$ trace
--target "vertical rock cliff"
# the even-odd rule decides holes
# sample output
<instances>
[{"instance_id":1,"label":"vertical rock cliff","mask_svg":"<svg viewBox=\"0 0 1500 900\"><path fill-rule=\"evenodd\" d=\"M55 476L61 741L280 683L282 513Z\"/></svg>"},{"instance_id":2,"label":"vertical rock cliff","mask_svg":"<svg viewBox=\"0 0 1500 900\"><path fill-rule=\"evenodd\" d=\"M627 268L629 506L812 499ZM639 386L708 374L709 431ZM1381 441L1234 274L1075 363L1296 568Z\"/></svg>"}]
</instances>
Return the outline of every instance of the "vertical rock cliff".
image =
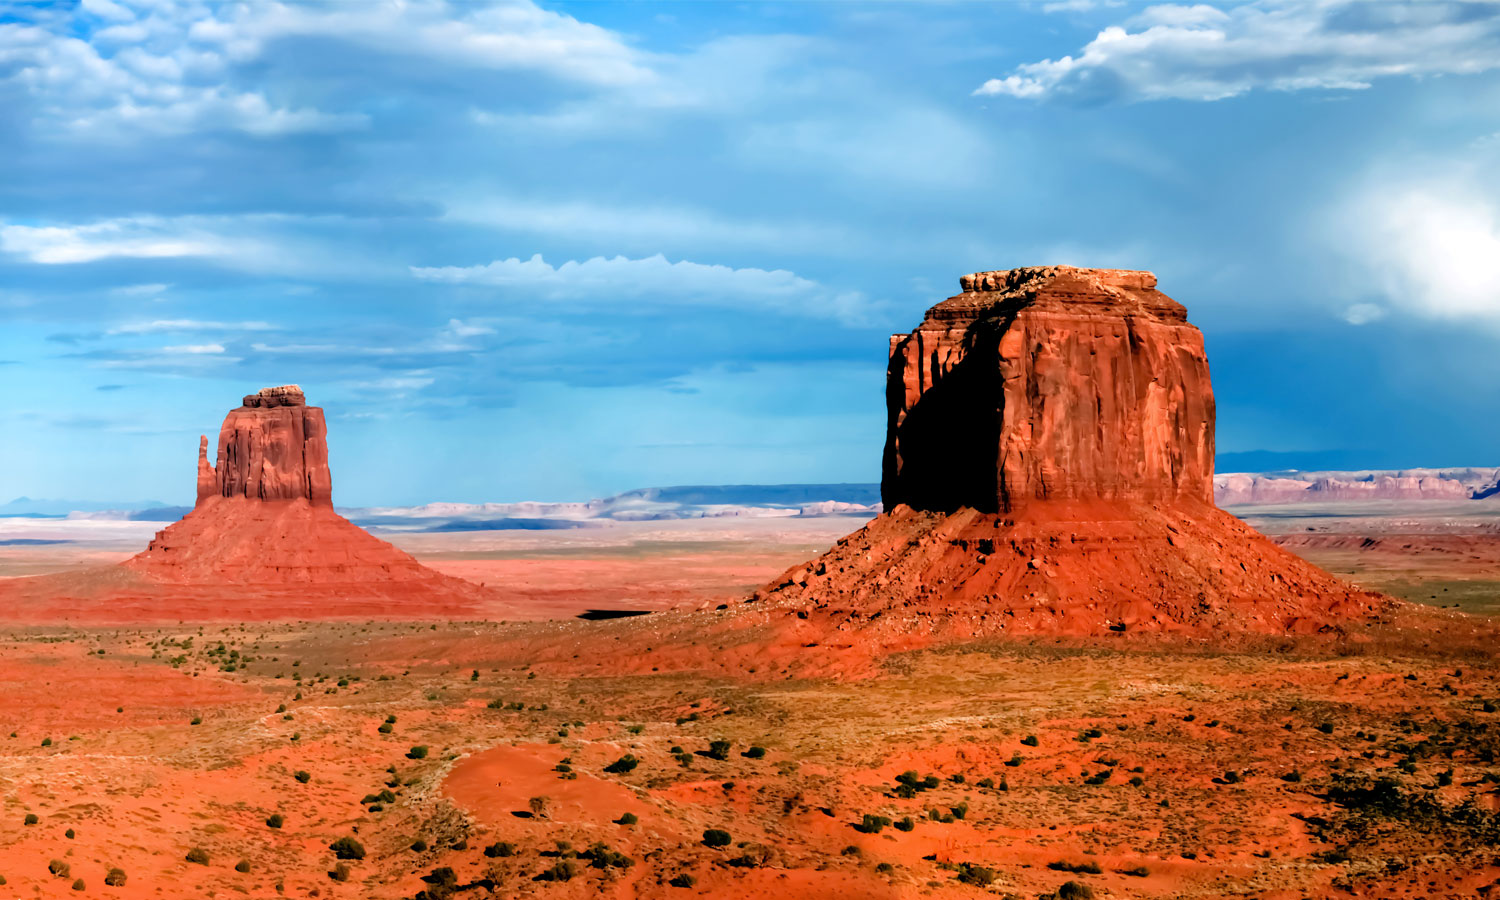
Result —
<instances>
[{"instance_id":1,"label":"vertical rock cliff","mask_svg":"<svg viewBox=\"0 0 1500 900\"><path fill-rule=\"evenodd\" d=\"M1045 267L979 273L961 278L962 293L934 306L913 333L892 337L887 390L889 422L882 483L884 506L949 511L964 507L998 513L1035 500L1095 498L1172 502L1181 498L1211 501L1214 442L1214 404L1201 332L1187 322L1185 308L1158 291L1151 272Z\"/></svg>"},{"instance_id":2,"label":"vertical rock cliff","mask_svg":"<svg viewBox=\"0 0 1500 900\"><path fill-rule=\"evenodd\" d=\"M322 409L308 406L301 388L295 385L266 388L245 397L241 406L227 415L220 431L215 466L206 463L206 436L200 449L198 502L211 497L241 497L266 501L304 499L314 504L331 505L331 477L328 464L327 430Z\"/></svg>"}]
</instances>

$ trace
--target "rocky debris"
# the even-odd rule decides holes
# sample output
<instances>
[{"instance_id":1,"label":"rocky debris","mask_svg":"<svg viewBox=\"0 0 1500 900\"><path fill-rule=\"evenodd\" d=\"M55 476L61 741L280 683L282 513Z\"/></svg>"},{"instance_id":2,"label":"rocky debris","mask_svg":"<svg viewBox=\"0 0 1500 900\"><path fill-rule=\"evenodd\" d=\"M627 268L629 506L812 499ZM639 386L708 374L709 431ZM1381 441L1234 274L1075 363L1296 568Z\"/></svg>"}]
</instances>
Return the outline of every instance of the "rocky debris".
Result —
<instances>
[{"instance_id":1,"label":"rocky debris","mask_svg":"<svg viewBox=\"0 0 1500 900\"><path fill-rule=\"evenodd\" d=\"M1201 332L1187 322L1185 308L1157 290L1151 272L1045 267L976 273L959 279L965 291L931 308L913 333L892 336L887 381L888 427L881 486L885 509L905 504L916 509L950 511L966 507L1000 513L1030 501L1090 497L1166 502L1211 499L1214 408Z\"/></svg>"},{"instance_id":2,"label":"rocky debris","mask_svg":"<svg viewBox=\"0 0 1500 900\"><path fill-rule=\"evenodd\" d=\"M889 647L920 634L959 638L1005 633L1104 633L1130 630L1276 632L1318 631L1376 612L1390 601L1335 580L1213 505L1214 401L1201 334L1147 272L1048 267L977 273L960 279L964 292L931 308L915 332L892 337L887 395L889 419L882 487L886 512L817 559L790 570L755 596L749 616L775 622L794 612L793 628L808 637L851 631Z\"/></svg>"}]
</instances>

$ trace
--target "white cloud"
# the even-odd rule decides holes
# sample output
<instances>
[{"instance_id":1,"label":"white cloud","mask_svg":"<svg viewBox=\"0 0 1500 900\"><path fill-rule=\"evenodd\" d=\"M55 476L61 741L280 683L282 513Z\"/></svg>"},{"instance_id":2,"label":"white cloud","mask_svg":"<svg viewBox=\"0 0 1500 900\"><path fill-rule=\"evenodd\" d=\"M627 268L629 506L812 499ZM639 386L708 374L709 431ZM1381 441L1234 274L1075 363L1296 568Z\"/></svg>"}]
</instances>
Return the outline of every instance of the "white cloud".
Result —
<instances>
[{"instance_id":1,"label":"white cloud","mask_svg":"<svg viewBox=\"0 0 1500 900\"><path fill-rule=\"evenodd\" d=\"M1347 212L1347 236L1352 239L1360 260L1390 308L1431 319L1483 321L1500 326L1500 205L1479 191L1460 183L1377 189Z\"/></svg>"},{"instance_id":2,"label":"white cloud","mask_svg":"<svg viewBox=\"0 0 1500 900\"><path fill-rule=\"evenodd\" d=\"M195 331L263 331L274 330L275 326L263 321L224 322L183 319L171 319L121 325L108 331L108 335L135 335Z\"/></svg>"},{"instance_id":3,"label":"white cloud","mask_svg":"<svg viewBox=\"0 0 1500 900\"><path fill-rule=\"evenodd\" d=\"M226 350L222 344L212 343L208 344L166 346L162 348L163 352L171 354L204 355L223 354Z\"/></svg>"},{"instance_id":4,"label":"white cloud","mask_svg":"<svg viewBox=\"0 0 1500 900\"><path fill-rule=\"evenodd\" d=\"M9 84L34 102L33 120L57 133L115 141L135 133L183 134L220 128L266 138L305 133L336 133L367 128L371 121L364 111L328 111L287 98L274 98L265 90L236 86L244 69L265 63L278 40L314 38L356 47L361 52L421 58L424 66L529 71L599 87L643 85L655 78L646 57L612 32L522 0L498 3L454 3L426 0L372 4L289 4L266 2L218 5L117 3L112 0L90 0L67 13L36 18L40 24L0 23L0 88Z\"/></svg>"},{"instance_id":5,"label":"white cloud","mask_svg":"<svg viewBox=\"0 0 1500 900\"><path fill-rule=\"evenodd\" d=\"M455 318L450 320L444 334L457 338L464 338L496 334L496 330L492 327L471 322L467 323Z\"/></svg>"},{"instance_id":6,"label":"white cloud","mask_svg":"<svg viewBox=\"0 0 1500 900\"><path fill-rule=\"evenodd\" d=\"M162 283L147 283L122 286L114 289L112 293L120 296L131 297L145 297L158 298L168 290L173 285Z\"/></svg>"},{"instance_id":7,"label":"white cloud","mask_svg":"<svg viewBox=\"0 0 1500 900\"><path fill-rule=\"evenodd\" d=\"M20 256L34 263L53 265L91 262L112 257L153 258L208 256L225 252L223 243L211 234L175 227L166 220L154 217L112 219L88 225L44 226L0 224L0 251Z\"/></svg>"},{"instance_id":8,"label":"white cloud","mask_svg":"<svg viewBox=\"0 0 1500 900\"><path fill-rule=\"evenodd\" d=\"M684 260L673 263L660 254L641 259L597 257L582 261L569 261L554 267L537 254L526 260L511 258L468 267L411 267L412 275L429 282L480 285L514 290L553 299L613 302L626 298L656 303L711 306L743 306L748 302L768 308L816 317L858 318L868 307L864 297L856 292L836 293L816 282L787 271L727 267Z\"/></svg>"},{"instance_id":9,"label":"white cloud","mask_svg":"<svg viewBox=\"0 0 1500 900\"><path fill-rule=\"evenodd\" d=\"M984 82L975 95L1090 100L1219 100L1256 90L1363 89L1382 77L1469 74L1500 68L1500 4L1479 0L1456 0L1446 3L1375 3L1358 0L1260 0L1223 9L1204 5L1161 4L1149 7L1127 22L1105 28L1076 55L1019 65L1011 74Z\"/></svg>"},{"instance_id":10,"label":"white cloud","mask_svg":"<svg viewBox=\"0 0 1500 900\"><path fill-rule=\"evenodd\" d=\"M1377 304L1369 303L1355 303L1346 308L1342 317L1351 325L1363 325L1383 318L1386 314L1386 310Z\"/></svg>"}]
</instances>

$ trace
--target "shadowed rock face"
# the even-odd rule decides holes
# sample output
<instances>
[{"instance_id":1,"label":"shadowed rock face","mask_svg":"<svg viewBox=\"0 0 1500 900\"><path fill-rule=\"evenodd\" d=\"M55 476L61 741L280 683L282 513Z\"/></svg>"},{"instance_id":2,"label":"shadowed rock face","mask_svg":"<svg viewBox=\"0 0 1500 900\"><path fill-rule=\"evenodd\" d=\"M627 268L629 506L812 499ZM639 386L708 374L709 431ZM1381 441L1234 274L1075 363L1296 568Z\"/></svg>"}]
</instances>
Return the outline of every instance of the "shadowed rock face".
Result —
<instances>
[{"instance_id":1,"label":"shadowed rock face","mask_svg":"<svg viewBox=\"0 0 1500 900\"><path fill-rule=\"evenodd\" d=\"M1123 499L1170 502L1184 498L1213 501L1214 404L1201 332L1186 321L1185 308L1157 290L1151 272L1042 267L972 274L960 279L963 292L933 307L912 334L892 336L887 386L888 430L881 491L886 510L904 504L915 509L948 512L964 507L1001 513L1036 500Z\"/></svg>"},{"instance_id":2,"label":"shadowed rock face","mask_svg":"<svg viewBox=\"0 0 1500 900\"><path fill-rule=\"evenodd\" d=\"M242 406L227 414L219 435L216 466L207 462L207 438L200 439L197 494L199 505L211 497L238 497L269 501L304 499L319 505L331 505L331 477L328 464L326 426L321 408L307 406L302 390L295 385L266 388L244 398Z\"/></svg>"}]
</instances>

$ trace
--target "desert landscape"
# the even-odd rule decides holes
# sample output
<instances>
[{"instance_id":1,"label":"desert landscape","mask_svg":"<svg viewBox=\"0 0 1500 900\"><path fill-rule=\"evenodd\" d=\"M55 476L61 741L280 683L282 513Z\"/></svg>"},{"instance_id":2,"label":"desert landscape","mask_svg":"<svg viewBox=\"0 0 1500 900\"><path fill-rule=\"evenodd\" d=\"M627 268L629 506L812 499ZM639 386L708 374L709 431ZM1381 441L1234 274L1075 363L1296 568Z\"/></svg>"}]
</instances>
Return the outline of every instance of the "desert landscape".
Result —
<instances>
[{"instance_id":1,"label":"desert landscape","mask_svg":"<svg viewBox=\"0 0 1500 900\"><path fill-rule=\"evenodd\" d=\"M1148 273L1050 268L972 275L910 335L893 338L883 509L858 485L666 490L565 507L348 511L384 523L367 532L333 510L323 414L293 385L253 393L224 419L214 462L200 445L197 505L176 525L122 512L5 518L0 596L4 792L0 874L16 896L445 898L462 896L775 897L1483 897L1500 885L1500 673L1495 666L1500 547L1484 486L1414 495L1395 473L1332 473L1302 483L1394 484L1378 497L1355 488L1291 497L1286 478L1212 475L1213 401L1199 336ZM984 405L1005 412L988 435L964 430ZM1251 497L1256 481L1282 492Z\"/></svg>"}]
</instances>

